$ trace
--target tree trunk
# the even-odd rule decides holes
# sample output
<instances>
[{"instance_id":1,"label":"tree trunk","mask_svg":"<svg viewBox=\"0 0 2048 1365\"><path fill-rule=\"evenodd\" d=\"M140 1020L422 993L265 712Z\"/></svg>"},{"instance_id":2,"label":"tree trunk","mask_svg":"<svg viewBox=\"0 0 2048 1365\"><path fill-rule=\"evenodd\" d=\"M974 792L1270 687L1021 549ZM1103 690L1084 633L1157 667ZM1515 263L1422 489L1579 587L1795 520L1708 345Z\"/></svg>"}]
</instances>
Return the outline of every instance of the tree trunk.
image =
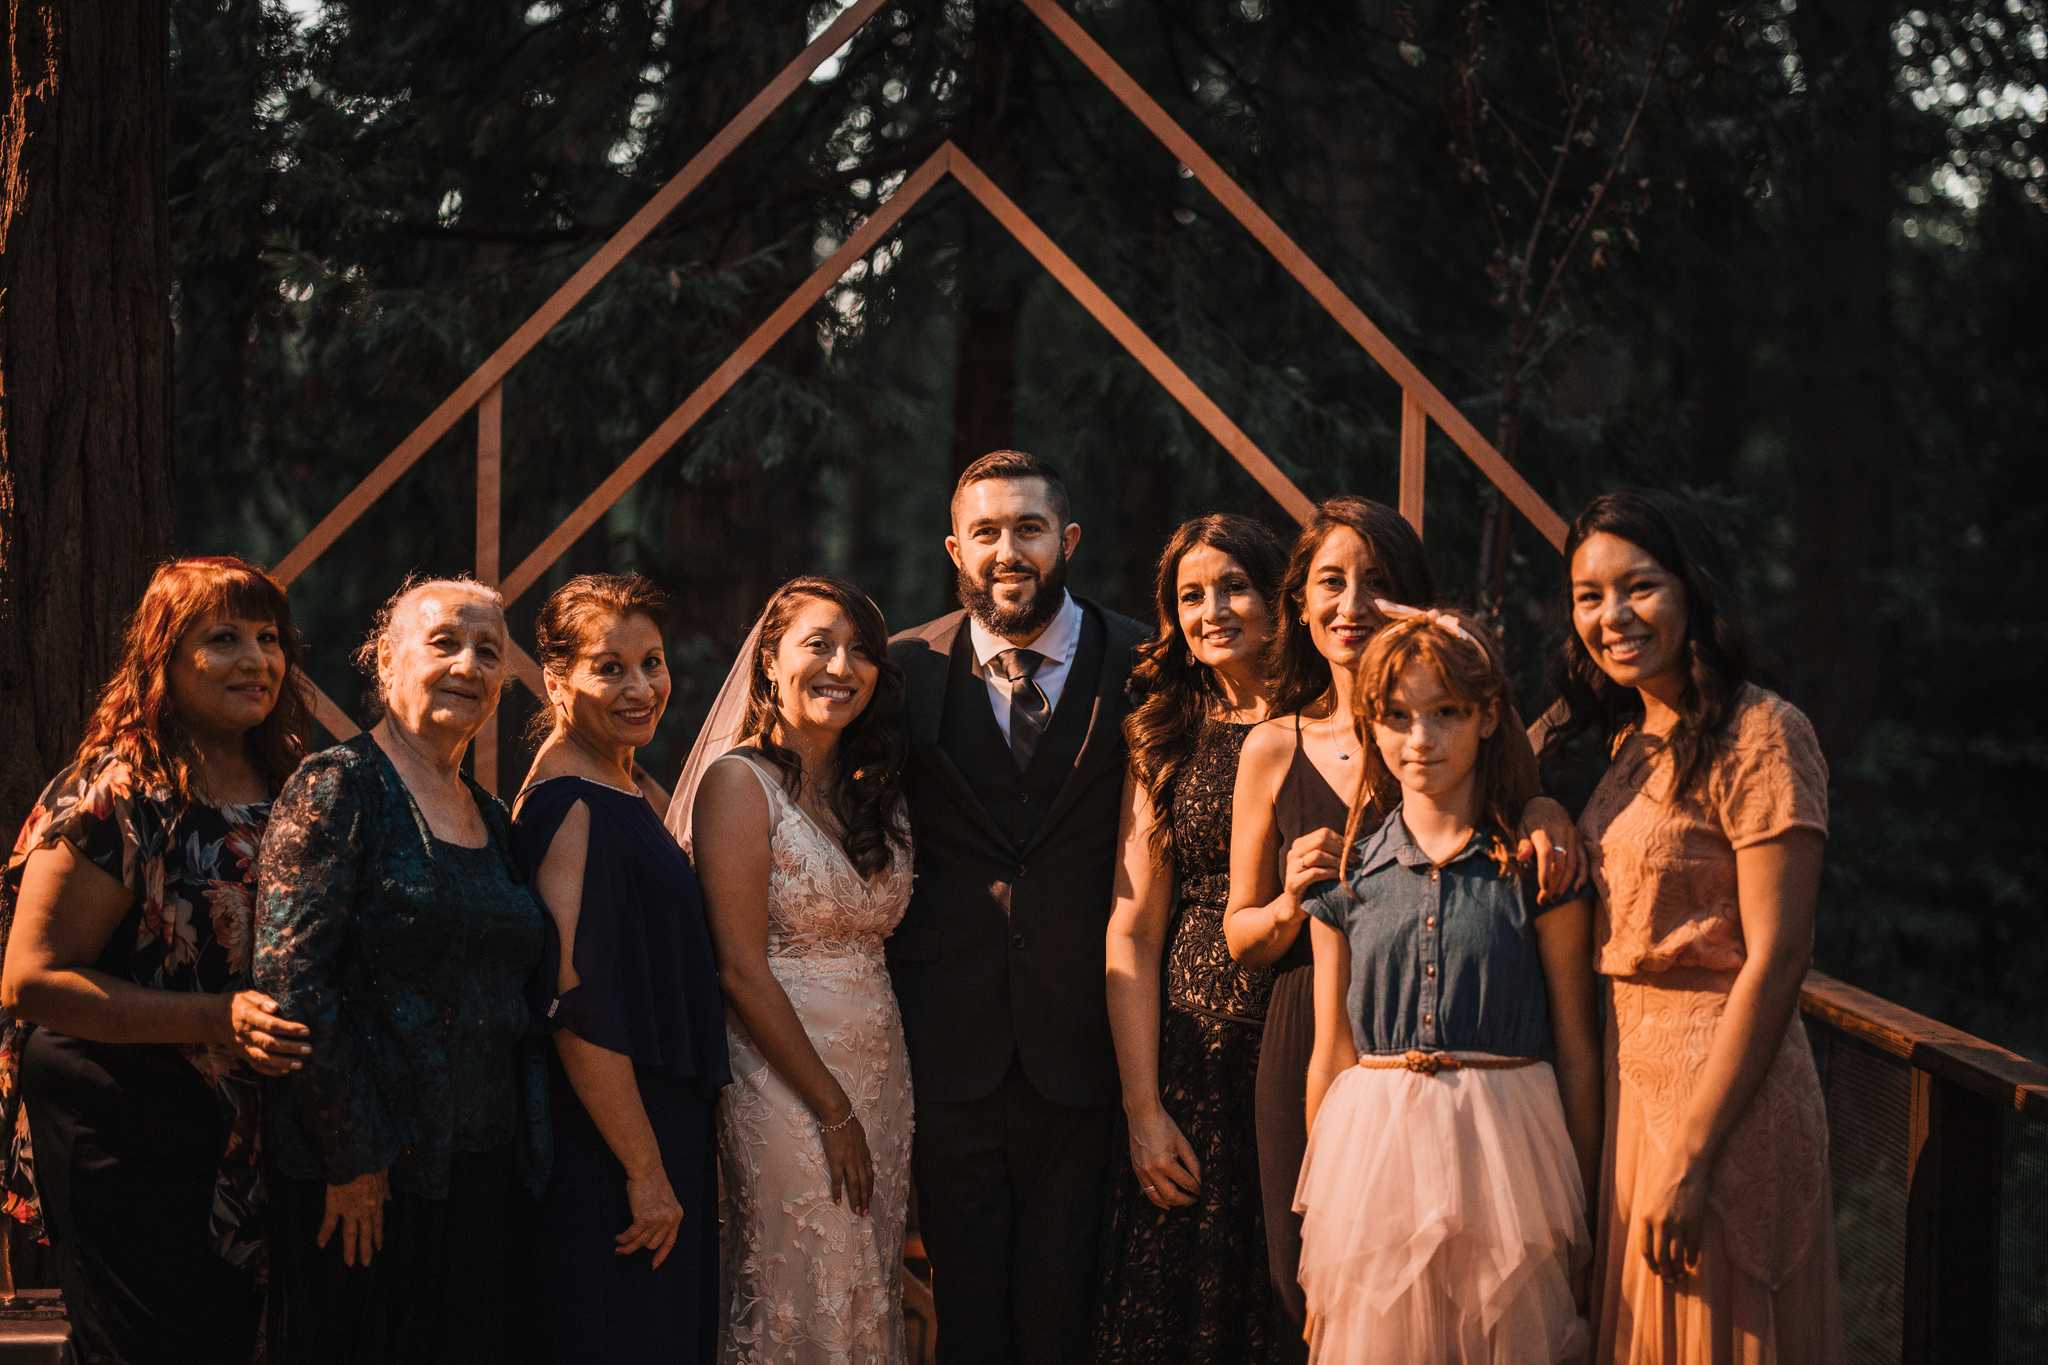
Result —
<instances>
[{"instance_id":1,"label":"tree trunk","mask_svg":"<svg viewBox=\"0 0 2048 1365\"><path fill-rule=\"evenodd\" d=\"M112 668L124 622L171 537L169 238L164 182L166 16L161 0L15 0L6 11L0 49L10 80L0 136L0 834L10 843L40 786L69 758L97 688Z\"/></svg>"}]
</instances>

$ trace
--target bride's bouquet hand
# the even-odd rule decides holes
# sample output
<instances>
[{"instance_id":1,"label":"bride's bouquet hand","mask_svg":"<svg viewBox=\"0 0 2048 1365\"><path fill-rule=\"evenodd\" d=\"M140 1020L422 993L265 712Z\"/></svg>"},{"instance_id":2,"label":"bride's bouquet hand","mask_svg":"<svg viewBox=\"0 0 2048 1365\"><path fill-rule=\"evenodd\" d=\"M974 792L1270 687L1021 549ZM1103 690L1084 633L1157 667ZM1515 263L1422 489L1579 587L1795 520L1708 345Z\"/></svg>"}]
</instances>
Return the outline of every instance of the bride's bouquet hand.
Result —
<instances>
[{"instance_id":1,"label":"bride's bouquet hand","mask_svg":"<svg viewBox=\"0 0 2048 1365\"><path fill-rule=\"evenodd\" d=\"M863 1217L868 1213L874 1182L872 1157L866 1135L856 1112L850 1108L845 1116L835 1123L820 1122L819 1126L834 1202L839 1201L843 1192L848 1209Z\"/></svg>"}]
</instances>

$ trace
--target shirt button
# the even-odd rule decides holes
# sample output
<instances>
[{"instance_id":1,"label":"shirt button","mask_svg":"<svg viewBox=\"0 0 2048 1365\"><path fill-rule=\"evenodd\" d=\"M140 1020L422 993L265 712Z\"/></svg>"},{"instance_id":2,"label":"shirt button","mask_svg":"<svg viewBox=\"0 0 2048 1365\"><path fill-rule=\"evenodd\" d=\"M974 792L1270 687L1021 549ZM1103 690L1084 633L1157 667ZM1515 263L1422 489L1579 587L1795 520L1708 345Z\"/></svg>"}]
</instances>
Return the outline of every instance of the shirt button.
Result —
<instances>
[{"instance_id":1,"label":"shirt button","mask_svg":"<svg viewBox=\"0 0 2048 1365\"><path fill-rule=\"evenodd\" d=\"M1435 970L1434 964L1426 964L1425 969L1426 976L1434 978Z\"/></svg>"},{"instance_id":2,"label":"shirt button","mask_svg":"<svg viewBox=\"0 0 2048 1365\"><path fill-rule=\"evenodd\" d=\"M1425 928L1433 928L1436 921L1434 915L1426 916L1425 923Z\"/></svg>"},{"instance_id":3,"label":"shirt button","mask_svg":"<svg viewBox=\"0 0 2048 1365\"><path fill-rule=\"evenodd\" d=\"M1012 948L1021 950L1025 944L1025 936L1020 932L1014 932L1011 936L1010 941Z\"/></svg>"},{"instance_id":4,"label":"shirt button","mask_svg":"<svg viewBox=\"0 0 2048 1365\"><path fill-rule=\"evenodd\" d=\"M1433 1024L1433 1014L1425 1012L1422 1017L1424 1024Z\"/></svg>"},{"instance_id":5,"label":"shirt button","mask_svg":"<svg viewBox=\"0 0 2048 1365\"><path fill-rule=\"evenodd\" d=\"M1439 869L1432 868L1429 874L1429 879L1432 883L1439 881Z\"/></svg>"}]
</instances>

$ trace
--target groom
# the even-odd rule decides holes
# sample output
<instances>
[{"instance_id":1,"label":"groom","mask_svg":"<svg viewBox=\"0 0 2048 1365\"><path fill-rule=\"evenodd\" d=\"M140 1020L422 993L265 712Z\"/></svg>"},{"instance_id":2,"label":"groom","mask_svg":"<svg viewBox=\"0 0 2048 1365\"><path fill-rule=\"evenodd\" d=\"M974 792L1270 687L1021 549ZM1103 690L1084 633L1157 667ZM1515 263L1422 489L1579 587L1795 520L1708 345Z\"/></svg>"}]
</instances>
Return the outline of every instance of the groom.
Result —
<instances>
[{"instance_id":1,"label":"groom","mask_svg":"<svg viewBox=\"0 0 2048 1365\"><path fill-rule=\"evenodd\" d=\"M913 1164L922 1234L932 1263L942 1361L1064 1365L1088 1358L1096 1284L1096 1251L1110 1168L1118 1085L1104 997L1104 935L1111 904L1124 747L1125 685L1143 626L1065 591L1068 562L1080 540L1063 480L1052 466L1022 451L996 451L969 465L955 485L947 540L965 608L899 634L889 648L906 677L907 777L917 876L912 901L887 950L908 1040L917 1108Z\"/></svg>"}]
</instances>

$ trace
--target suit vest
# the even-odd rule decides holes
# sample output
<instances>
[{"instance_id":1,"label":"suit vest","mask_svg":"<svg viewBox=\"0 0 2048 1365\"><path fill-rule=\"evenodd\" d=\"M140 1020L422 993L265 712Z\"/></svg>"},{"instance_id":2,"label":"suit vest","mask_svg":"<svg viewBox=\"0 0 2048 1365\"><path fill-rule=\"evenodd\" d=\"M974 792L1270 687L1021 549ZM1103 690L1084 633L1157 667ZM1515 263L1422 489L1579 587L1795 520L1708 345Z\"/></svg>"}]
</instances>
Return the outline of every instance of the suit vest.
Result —
<instances>
[{"instance_id":1,"label":"suit vest","mask_svg":"<svg viewBox=\"0 0 2048 1365\"><path fill-rule=\"evenodd\" d=\"M952 650L939 738L975 795L1013 845L1020 850L1030 845L1078 760L1100 683L1106 630L1093 613L1084 613L1082 631L1057 706L1027 770L1020 772L995 716L985 681L973 672L974 647L970 630L963 625Z\"/></svg>"}]
</instances>

